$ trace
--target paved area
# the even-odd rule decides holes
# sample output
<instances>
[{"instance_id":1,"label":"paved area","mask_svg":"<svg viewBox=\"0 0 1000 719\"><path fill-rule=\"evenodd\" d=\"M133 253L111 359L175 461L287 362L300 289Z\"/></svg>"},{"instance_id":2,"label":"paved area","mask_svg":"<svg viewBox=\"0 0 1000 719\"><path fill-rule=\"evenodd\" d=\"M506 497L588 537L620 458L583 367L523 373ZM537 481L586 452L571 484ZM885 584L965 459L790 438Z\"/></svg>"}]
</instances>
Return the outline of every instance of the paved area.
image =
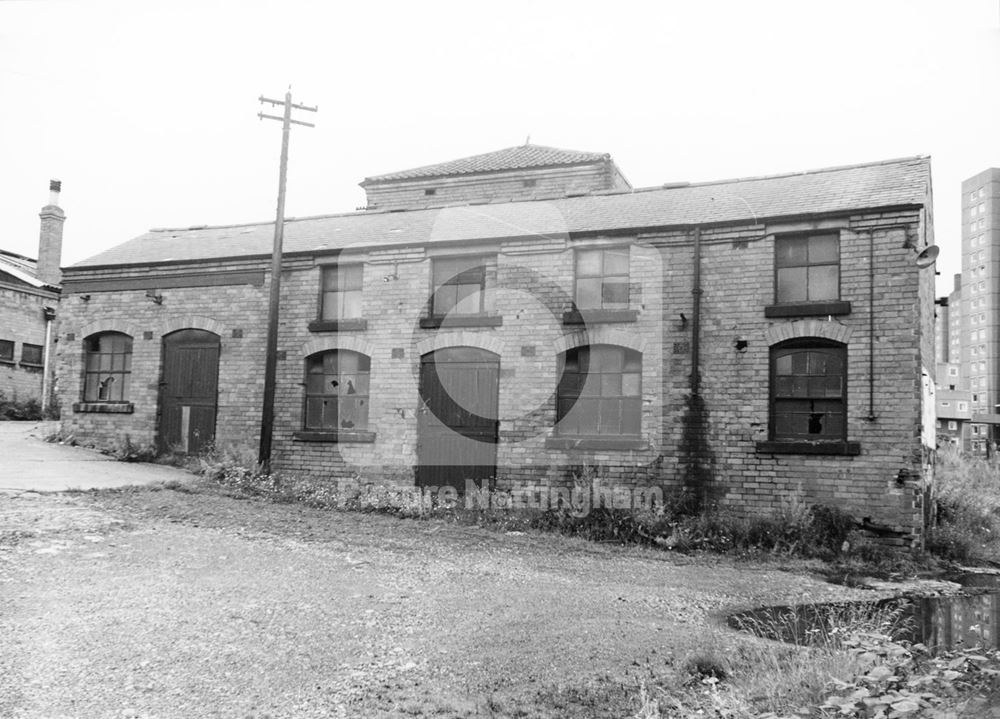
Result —
<instances>
[{"instance_id":1,"label":"paved area","mask_svg":"<svg viewBox=\"0 0 1000 719\"><path fill-rule=\"evenodd\" d=\"M49 422L8 422L0 422L0 492L15 493L26 492L57 492L73 489L110 488L137 484L141 485L190 478L190 474L174 467L120 462L92 450L45 442L43 438L56 430L56 424Z\"/></svg>"}]
</instances>

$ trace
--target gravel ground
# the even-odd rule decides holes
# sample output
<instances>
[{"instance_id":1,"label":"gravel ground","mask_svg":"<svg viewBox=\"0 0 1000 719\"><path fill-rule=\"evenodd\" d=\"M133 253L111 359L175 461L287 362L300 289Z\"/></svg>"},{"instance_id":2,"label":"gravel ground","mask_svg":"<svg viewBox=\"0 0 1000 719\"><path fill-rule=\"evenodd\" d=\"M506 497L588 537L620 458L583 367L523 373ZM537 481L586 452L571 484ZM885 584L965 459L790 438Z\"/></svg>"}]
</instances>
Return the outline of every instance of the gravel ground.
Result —
<instances>
[{"instance_id":1,"label":"gravel ground","mask_svg":"<svg viewBox=\"0 0 1000 719\"><path fill-rule=\"evenodd\" d=\"M78 495L0 495L0 718L392 717L622 716L634 700L642 675L670 673L673 662L698 647L738 641L718 620L722 610L763 604L840 599L873 595L767 566L679 556L660 551L602 545L546 534L507 534L435 521L402 520L386 516L325 511L228 497L193 479L200 493L152 488Z\"/></svg>"}]
</instances>

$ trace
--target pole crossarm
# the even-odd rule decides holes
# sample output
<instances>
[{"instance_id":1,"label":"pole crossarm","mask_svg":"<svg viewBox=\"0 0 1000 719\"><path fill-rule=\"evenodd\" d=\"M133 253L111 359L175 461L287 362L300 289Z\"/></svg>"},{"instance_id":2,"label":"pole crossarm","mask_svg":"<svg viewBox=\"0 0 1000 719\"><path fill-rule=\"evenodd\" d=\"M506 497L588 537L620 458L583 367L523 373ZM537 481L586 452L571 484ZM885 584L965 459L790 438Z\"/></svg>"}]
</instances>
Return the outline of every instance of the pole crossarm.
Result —
<instances>
[{"instance_id":1,"label":"pole crossarm","mask_svg":"<svg viewBox=\"0 0 1000 719\"><path fill-rule=\"evenodd\" d=\"M279 318L280 283L289 137L292 123L314 128L315 124L291 119L292 109L317 112L318 108L292 103L290 89L285 95L284 102L259 96L260 103L283 107L283 116L268 115L262 112L258 113L259 119L281 120L282 124L282 141L279 172L279 184L270 277L265 373L261 420L261 430L258 461L267 471L270 466L274 419L274 408L277 362L277 342Z\"/></svg>"}]
</instances>

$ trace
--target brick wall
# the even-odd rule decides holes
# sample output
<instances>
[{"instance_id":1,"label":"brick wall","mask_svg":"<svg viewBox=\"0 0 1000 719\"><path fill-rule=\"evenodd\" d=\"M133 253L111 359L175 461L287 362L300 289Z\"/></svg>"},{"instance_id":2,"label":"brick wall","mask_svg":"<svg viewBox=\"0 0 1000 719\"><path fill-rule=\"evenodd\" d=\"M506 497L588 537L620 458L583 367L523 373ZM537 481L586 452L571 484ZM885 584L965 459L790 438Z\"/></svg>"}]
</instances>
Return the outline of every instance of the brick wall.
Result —
<instances>
[{"instance_id":1,"label":"brick wall","mask_svg":"<svg viewBox=\"0 0 1000 719\"><path fill-rule=\"evenodd\" d=\"M14 342L13 363L0 362L0 389L8 398L22 401L30 399L41 400L43 377L43 368L24 365L21 361L23 345L27 343L44 347L46 330L43 312L43 307L57 307L58 295L42 290L17 289L11 286L0 285L0 340L10 340Z\"/></svg>"},{"instance_id":2,"label":"brick wall","mask_svg":"<svg viewBox=\"0 0 1000 719\"><path fill-rule=\"evenodd\" d=\"M267 282L260 286L247 284L201 287L178 287L155 290L162 298L161 305L146 296L146 289L111 291L74 291L70 281L60 309L60 336L57 370L64 431L87 443L106 445L123 440L126 435L137 444L152 444L156 441L159 384L162 370L162 339L167 333L186 328L205 329L220 336L219 385L216 436L218 444L256 445L259 434L266 328ZM83 399L84 338L103 331L120 331L133 337L131 389L128 399L134 411L124 414L75 411L72 406ZM235 263L213 263L157 269L157 277L181 277L195 269L198 273L261 269L260 263L239 262ZM67 270L68 280L123 280L137 276L135 270L127 268L112 270Z\"/></svg>"},{"instance_id":3,"label":"brick wall","mask_svg":"<svg viewBox=\"0 0 1000 719\"><path fill-rule=\"evenodd\" d=\"M529 200L615 189L627 189L628 185L612 162L606 161L589 165L521 170L474 175L375 182L364 185L369 209L410 209L479 202Z\"/></svg>"}]
</instances>

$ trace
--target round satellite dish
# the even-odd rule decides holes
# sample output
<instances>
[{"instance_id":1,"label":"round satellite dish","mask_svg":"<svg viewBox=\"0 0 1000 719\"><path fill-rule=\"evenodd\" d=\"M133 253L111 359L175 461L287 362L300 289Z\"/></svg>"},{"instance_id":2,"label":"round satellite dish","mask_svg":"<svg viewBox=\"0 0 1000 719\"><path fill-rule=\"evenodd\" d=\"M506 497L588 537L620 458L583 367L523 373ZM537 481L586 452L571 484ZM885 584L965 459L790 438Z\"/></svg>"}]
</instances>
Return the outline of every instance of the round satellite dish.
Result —
<instances>
[{"instance_id":1,"label":"round satellite dish","mask_svg":"<svg viewBox=\"0 0 1000 719\"><path fill-rule=\"evenodd\" d=\"M936 245L930 245L918 254L916 261L916 265L920 268L925 268L934 264L940 252L940 248Z\"/></svg>"}]
</instances>

